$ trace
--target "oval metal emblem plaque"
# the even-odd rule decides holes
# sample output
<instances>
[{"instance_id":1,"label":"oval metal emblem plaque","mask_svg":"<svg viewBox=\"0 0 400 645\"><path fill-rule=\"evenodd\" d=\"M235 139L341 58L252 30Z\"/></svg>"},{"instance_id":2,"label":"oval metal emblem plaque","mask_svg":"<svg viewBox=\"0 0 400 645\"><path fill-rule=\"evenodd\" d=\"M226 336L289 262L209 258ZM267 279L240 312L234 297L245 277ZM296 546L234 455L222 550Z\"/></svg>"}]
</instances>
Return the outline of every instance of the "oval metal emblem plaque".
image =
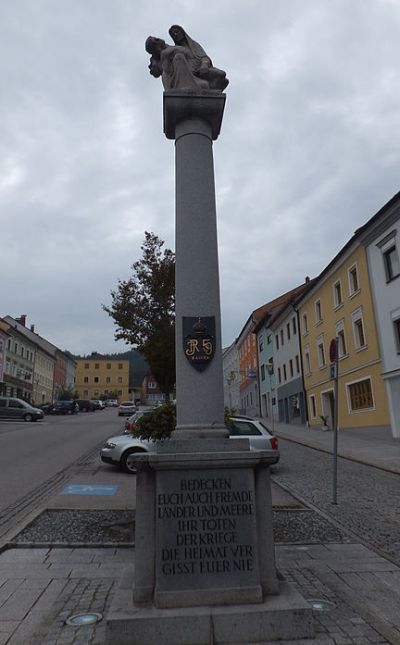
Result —
<instances>
[{"instance_id":1,"label":"oval metal emblem plaque","mask_svg":"<svg viewBox=\"0 0 400 645\"><path fill-rule=\"evenodd\" d=\"M184 353L187 359L194 368L199 371L203 371L210 363L215 353L215 317L202 317L183 317L183 347Z\"/></svg>"}]
</instances>

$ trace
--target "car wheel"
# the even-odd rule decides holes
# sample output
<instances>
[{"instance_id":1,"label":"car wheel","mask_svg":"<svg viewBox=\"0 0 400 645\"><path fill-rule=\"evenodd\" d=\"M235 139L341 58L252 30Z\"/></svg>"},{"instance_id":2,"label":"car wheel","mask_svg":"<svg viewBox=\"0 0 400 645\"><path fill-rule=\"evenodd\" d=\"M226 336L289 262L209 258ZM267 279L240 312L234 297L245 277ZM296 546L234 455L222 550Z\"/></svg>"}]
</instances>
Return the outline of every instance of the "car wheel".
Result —
<instances>
[{"instance_id":1,"label":"car wheel","mask_svg":"<svg viewBox=\"0 0 400 645\"><path fill-rule=\"evenodd\" d=\"M120 465L122 470L130 474L136 474L137 471L136 466L133 462L132 457L135 454L145 452L141 450L131 449L125 452L122 456L120 460Z\"/></svg>"},{"instance_id":2,"label":"car wheel","mask_svg":"<svg viewBox=\"0 0 400 645\"><path fill-rule=\"evenodd\" d=\"M24 415L24 420L30 422L34 419L33 418L32 414L28 413Z\"/></svg>"}]
</instances>

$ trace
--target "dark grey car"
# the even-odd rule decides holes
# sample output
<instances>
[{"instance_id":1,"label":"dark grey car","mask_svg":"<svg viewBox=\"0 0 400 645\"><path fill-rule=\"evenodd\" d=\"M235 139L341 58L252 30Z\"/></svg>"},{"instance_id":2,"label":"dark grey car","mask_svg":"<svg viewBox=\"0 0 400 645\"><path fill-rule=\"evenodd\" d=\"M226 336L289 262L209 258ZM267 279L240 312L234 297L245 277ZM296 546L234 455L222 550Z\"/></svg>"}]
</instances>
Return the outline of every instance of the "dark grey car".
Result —
<instances>
[{"instance_id":1,"label":"dark grey car","mask_svg":"<svg viewBox=\"0 0 400 645\"><path fill-rule=\"evenodd\" d=\"M0 397L0 418L15 419L22 419L26 421L36 421L39 419L43 419L44 415L43 411L34 407L22 399L10 397Z\"/></svg>"}]
</instances>

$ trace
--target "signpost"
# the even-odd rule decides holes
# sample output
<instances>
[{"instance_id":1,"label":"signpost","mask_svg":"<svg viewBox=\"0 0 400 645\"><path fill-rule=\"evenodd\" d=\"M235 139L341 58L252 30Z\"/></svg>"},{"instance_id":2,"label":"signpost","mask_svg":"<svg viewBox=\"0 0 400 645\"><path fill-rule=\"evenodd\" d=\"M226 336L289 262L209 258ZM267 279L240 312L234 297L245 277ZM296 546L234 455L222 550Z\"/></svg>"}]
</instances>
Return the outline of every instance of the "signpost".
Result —
<instances>
[{"instance_id":1,"label":"signpost","mask_svg":"<svg viewBox=\"0 0 400 645\"><path fill-rule=\"evenodd\" d=\"M333 439L333 477L332 500L332 504L337 504L337 464L338 442L338 357L338 336L337 338L332 339L330 345L329 353L331 364L331 378L334 378L334 421L333 428L334 432Z\"/></svg>"}]
</instances>

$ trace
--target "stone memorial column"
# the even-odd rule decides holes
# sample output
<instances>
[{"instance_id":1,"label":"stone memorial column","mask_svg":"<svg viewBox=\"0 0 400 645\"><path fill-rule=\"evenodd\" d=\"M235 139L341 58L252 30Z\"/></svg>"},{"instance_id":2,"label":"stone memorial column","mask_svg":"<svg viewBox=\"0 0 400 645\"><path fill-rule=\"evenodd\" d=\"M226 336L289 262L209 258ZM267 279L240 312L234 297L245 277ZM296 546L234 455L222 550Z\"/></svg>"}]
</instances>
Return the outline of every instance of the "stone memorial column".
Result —
<instances>
[{"instance_id":1,"label":"stone memorial column","mask_svg":"<svg viewBox=\"0 0 400 645\"><path fill-rule=\"evenodd\" d=\"M169 440L157 442L154 450L137 454L135 548L135 567L129 567L113 600L107 620L107 644L195 645L260 643L273 640L309 638L313 635L312 610L293 588L279 579L275 564L269 467L277 456L270 450L250 450L248 438L229 439L224 425L221 332L215 194L212 146L220 131L225 101L223 91L228 83L224 71L214 68L204 49L176 24L168 30L175 44L169 46L161 39L148 37L145 48L150 54L150 74L162 78L164 89L164 134L176 142L176 352L177 428Z\"/></svg>"},{"instance_id":2,"label":"stone memorial column","mask_svg":"<svg viewBox=\"0 0 400 645\"><path fill-rule=\"evenodd\" d=\"M176 381L177 403L177 437L227 436L224 423L223 382L217 234L212 141L219 135L226 96L220 93L214 96L207 94L196 96L181 92L172 94L164 92L164 132L168 138L174 138L176 142Z\"/></svg>"}]
</instances>

